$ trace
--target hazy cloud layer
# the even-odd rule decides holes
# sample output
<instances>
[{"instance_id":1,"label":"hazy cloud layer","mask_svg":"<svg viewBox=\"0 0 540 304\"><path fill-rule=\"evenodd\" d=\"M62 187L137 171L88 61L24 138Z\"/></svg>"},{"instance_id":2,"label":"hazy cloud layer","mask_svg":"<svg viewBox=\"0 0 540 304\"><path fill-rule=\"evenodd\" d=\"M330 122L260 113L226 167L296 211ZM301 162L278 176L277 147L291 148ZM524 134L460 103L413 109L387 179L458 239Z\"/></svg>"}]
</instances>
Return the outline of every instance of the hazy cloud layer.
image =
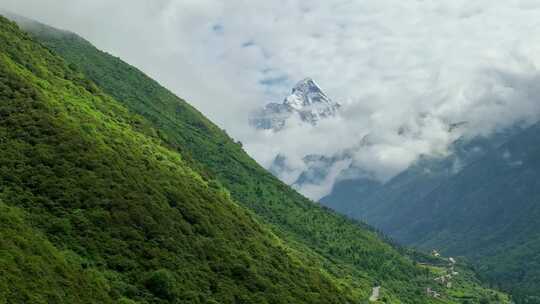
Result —
<instances>
[{"instance_id":1,"label":"hazy cloud layer","mask_svg":"<svg viewBox=\"0 0 540 304\"><path fill-rule=\"evenodd\" d=\"M286 155L292 167L299 172L304 169L302 159L307 154L333 155L356 145L363 139L370 144L354 153L354 163L384 180L406 167L421 153L446 153L447 144L460 134L485 134L518 121L535 121L540 111L540 89L537 69L540 62L540 2L535 0L492 1L488 0L402 1L396 0L358 1L336 1L146 0L0 0L1 7L83 35L99 47L116 55L137 66L192 103L236 138L242 140L249 153L266 166L279 153ZM292 123L281 133L257 132L247 127L247 116L250 111L270 101L280 101L296 81L307 76L314 78L330 97L344 104L342 116L325 122L316 128ZM317 198L329 191L336 177L335 170L323 184L302 189L305 194ZM448 125L464 121L469 123L453 134L448 134Z\"/></svg>"}]
</instances>

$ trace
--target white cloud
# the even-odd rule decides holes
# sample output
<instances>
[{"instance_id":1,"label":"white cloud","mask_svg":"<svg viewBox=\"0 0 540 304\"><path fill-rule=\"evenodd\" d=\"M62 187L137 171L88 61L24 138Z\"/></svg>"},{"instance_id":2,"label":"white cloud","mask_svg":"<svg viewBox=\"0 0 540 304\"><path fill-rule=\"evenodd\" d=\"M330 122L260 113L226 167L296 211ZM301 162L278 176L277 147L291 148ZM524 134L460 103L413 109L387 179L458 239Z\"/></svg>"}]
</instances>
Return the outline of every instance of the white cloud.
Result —
<instances>
[{"instance_id":1,"label":"white cloud","mask_svg":"<svg viewBox=\"0 0 540 304\"><path fill-rule=\"evenodd\" d=\"M492 1L488 0L360 1L336 0L332 1L162 0L93 0L0 0L0 7L79 33L103 49L112 52L140 68L192 103L236 138L242 140L250 153L266 166L277 153L287 155L293 167L302 171L302 157L310 153L331 155L356 145L368 133L371 145L354 153L355 163L375 172L379 178L386 179L405 167L421 153L445 153L446 146L454 138L445 131L449 122L469 121L463 132L469 135L490 133L493 129L521 120L534 121L540 111L540 89L537 69L540 59L540 2L535 0ZM314 78L332 98L344 104L344 116L323 123L316 129L294 124L279 134L253 132L247 125L247 116L250 111L286 94L288 86L307 75ZM319 195L328 190L328 180L323 191L309 190ZM399 128L404 128L406 136L397 136ZM271 87L262 83L275 83Z\"/></svg>"}]
</instances>

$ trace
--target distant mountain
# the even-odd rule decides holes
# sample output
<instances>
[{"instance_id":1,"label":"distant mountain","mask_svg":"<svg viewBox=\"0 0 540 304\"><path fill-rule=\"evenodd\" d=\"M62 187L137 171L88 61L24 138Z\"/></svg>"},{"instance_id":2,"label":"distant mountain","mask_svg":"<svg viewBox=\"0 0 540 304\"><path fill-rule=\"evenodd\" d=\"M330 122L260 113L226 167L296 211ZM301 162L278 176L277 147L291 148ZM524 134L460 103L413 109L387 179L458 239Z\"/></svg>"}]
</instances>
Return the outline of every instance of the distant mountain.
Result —
<instances>
[{"instance_id":1,"label":"distant mountain","mask_svg":"<svg viewBox=\"0 0 540 304\"><path fill-rule=\"evenodd\" d=\"M302 121L311 125L315 125L322 119L334 116L337 114L341 105L331 100L311 78L305 78L295 85L290 95L286 97L283 103L270 103L263 109L253 114L249 121L251 125L259 129L271 129L275 131L281 130L285 125L287 120L293 116L297 116Z\"/></svg>"},{"instance_id":2,"label":"distant mountain","mask_svg":"<svg viewBox=\"0 0 540 304\"><path fill-rule=\"evenodd\" d=\"M363 219L369 218L369 222L378 227L380 223L376 220L380 217L388 218L391 222L393 214L401 212L400 208L406 206L402 201L414 200L428 193L436 187L446 178L458 170L468 161L461 158L455 158L453 154L450 158L441 157L420 156L418 160L407 169L385 183L371 176L362 174L338 179L329 194L319 200L322 204L341 213L354 218ZM387 210L383 213L379 213L378 210ZM388 206L394 206L389 210Z\"/></svg>"},{"instance_id":3,"label":"distant mountain","mask_svg":"<svg viewBox=\"0 0 540 304\"><path fill-rule=\"evenodd\" d=\"M340 104L331 100L311 78L305 78L297 83L293 88L290 95L287 96L282 103L271 103L266 105L264 109L258 111L252 114L249 124L258 129L272 130L277 133L282 130L290 119L295 118L301 122L315 127L322 120L339 115ZM351 161L344 155L325 156L314 153L304 157L303 161L306 169L302 172L295 172L294 168L290 168L286 156L281 154L277 155L269 167L269 171L289 184L298 190L302 190L302 187L324 183L326 178L333 174L340 174L336 170L341 171L349 166L344 164ZM335 165L340 162L339 166Z\"/></svg>"},{"instance_id":4,"label":"distant mountain","mask_svg":"<svg viewBox=\"0 0 540 304\"><path fill-rule=\"evenodd\" d=\"M289 166L286 156L278 154L270 166L269 171L286 182L294 188L301 192L317 192L315 193L310 193L314 199L318 199L327 193L332 190L332 183L336 180L340 183L341 181L347 182L352 178L365 180L374 184L381 184L377 180L373 173L357 167L353 163L353 155L358 149L362 149L369 145L369 141L363 140L353 147L332 155L328 156L317 154L310 154L303 157L304 169L299 173Z\"/></svg>"},{"instance_id":5,"label":"distant mountain","mask_svg":"<svg viewBox=\"0 0 540 304\"><path fill-rule=\"evenodd\" d=\"M403 241L424 248L439 248L449 254L468 256L473 260L483 275L512 292L520 303L537 303L540 292L540 197L540 125L537 124L518 134L510 137L506 142L463 168L459 172L417 201L402 210L408 210L395 218L394 224L387 220L382 228L387 227L390 234ZM408 222L405 226L397 227L395 222Z\"/></svg>"},{"instance_id":6,"label":"distant mountain","mask_svg":"<svg viewBox=\"0 0 540 304\"><path fill-rule=\"evenodd\" d=\"M375 194L380 192L383 187L383 183L376 179L368 175L367 176L359 175L351 178L338 179L333 186L330 193L319 200L321 204L348 216L352 217L360 213L359 208L364 208L364 204L362 202L364 198L368 198Z\"/></svg>"},{"instance_id":7,"label":"distant mountain","mask_svg":"<svg viewBox=\"0 0 540 304\"><path fill-rule=\"evenodd\" d=\"M524 129L520 127L511 128L486 137L460 138L451 147L451 153L445 157L422 157L406 170L375 190L366 194L363 190L367 184L363 181L349 181L348 188L335 188L333 194L320 200L326 205L355 218L362 219L375 226L402 243L429 250L436 248L447 254L465 256L471 259L482 274L493 283L512 291L518 303L536 303L540 292L540 232L540 124Z\"/></svg>"},{"instance_id":8,"label":"distant mountain","mask_svg":"<svg viewBox=\"0 0 540 304\"><path fill-rule=\"evenodd\" d=\"M522 128L515 127L487 136L480 136L472 138L461 137L449 147L447 156L431 156L423 155L406 169L385 183L381 183L376 188L373 181L362 176L338 182L331 193L320 201L330 207L342 206L344 209L336 208L334 209L355 218L364 218L369 217L369 221L380 227L388 220L389 224L400 225L404 223L396 223L393 214L399 214L405 212L399 208L408 208L410 203L419 200L458 173L465 167L484 156L501 145L513 135L517 134ZM363 191L361 195L354 195L358 189L370 189L370 191ZM452 124L453 128L457 125Z\"/></svg>"}]
</instances>

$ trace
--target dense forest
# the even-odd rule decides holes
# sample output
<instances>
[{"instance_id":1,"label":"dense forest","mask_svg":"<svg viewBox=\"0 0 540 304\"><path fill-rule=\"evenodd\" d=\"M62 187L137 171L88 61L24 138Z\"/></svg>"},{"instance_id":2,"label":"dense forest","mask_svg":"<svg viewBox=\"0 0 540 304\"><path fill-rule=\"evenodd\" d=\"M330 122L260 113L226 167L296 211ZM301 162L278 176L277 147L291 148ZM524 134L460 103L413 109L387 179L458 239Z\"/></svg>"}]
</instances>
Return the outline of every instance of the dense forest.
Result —
<instances>
[{"instance_id":1,"label":"dense forest","mask_svg":"<svg viewBox=\"0 0 540 304\"><path fill-rule=\"evenodd\" d=\"M456 280L457 289L445 290L432 282L441 270L435 266L419 265L408 252L381 239L380 235L365 225L348 219L316 205L273 177L253 161L238 144L188 104L121 60L98 50L78 36L33 23L25 25L33 37L20 31L16 25L0 16L0 207L2 220L0 224L0 301L10 303L353 303L367 300L373 285L382 285L382 301L390 303L454 303L507 302L506 295L482 287L471 271ZM439 301L428 297L424 290L431 285L443 294Z\"/></svg>"}]
</instances>

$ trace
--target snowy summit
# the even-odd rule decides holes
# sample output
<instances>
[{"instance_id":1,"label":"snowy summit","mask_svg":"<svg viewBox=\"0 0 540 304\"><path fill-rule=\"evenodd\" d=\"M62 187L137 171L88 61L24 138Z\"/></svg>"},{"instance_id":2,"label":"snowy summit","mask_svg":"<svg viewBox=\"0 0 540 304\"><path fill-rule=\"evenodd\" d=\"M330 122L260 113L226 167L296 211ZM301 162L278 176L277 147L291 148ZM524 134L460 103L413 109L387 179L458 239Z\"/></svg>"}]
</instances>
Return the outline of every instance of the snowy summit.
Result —
<instances>
[{"instance_id":1,"label":"snowy summit","mask_svg":"<svg viewBox=\"0 0 540 304\"><path fill-rule=\"evenodd\" d=\"M283 103L270 103L263 109L254 114L250 122L254 126L259 129L271 129L277 132L284 127L287 120L294 115L298 116L302 122L308 123L315 126L320 120L329 117L335 116L340 108L340 104L331 100L311 78L305 78L295 85L290 95L286 97Z\"/></svg>"}]
</instances>

